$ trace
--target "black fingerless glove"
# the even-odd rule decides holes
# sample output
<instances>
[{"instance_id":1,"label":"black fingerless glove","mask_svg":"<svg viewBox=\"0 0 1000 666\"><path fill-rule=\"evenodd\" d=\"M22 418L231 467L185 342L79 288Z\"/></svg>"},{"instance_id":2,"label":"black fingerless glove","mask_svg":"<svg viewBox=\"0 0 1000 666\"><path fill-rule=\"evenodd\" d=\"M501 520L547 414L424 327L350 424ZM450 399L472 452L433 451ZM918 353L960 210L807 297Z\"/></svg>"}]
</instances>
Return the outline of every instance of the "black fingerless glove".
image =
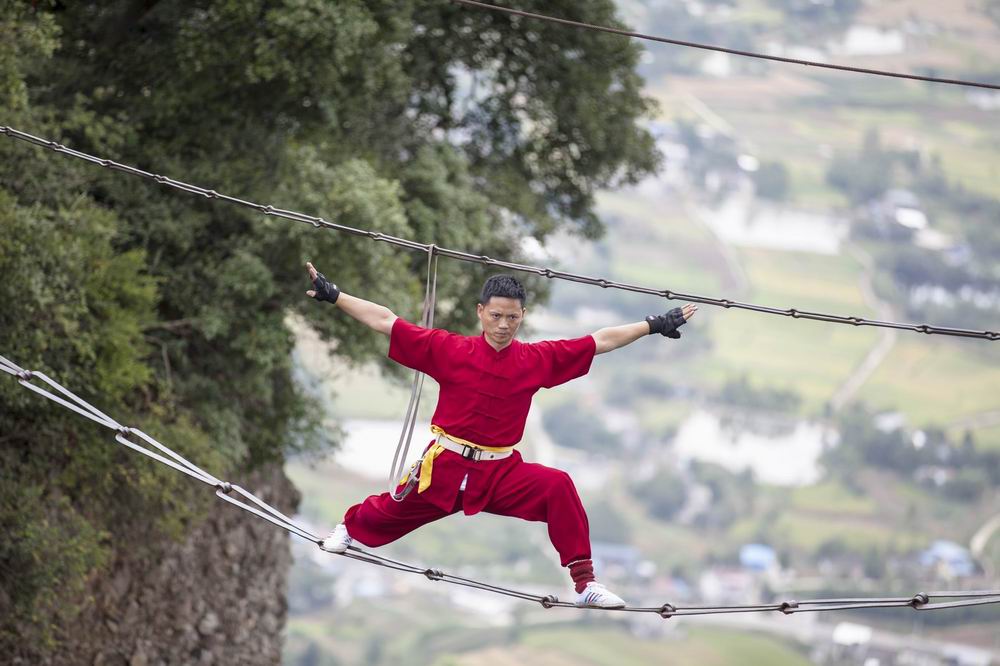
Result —
<instances>
[{"instance_id":1,"label":"black fingerless glove","mask_svg":"<svg viewBox=\"0 0 1000 666\"><path fill-rule=\"evenodd\" d=\"M332 283L321 273L317 273L317 277L313 281L313 287L317 294L313 297L318 301L326 301L331 303L335 303L340 295L340 291L336 285Z\"/></svg>"},{"instance_id":2,"label":"black fingerless glove","mask_svg":"<svg viewBox=\"0 0 1000 666\"><path fill-rule=\"evenodd\" d=\"M681 308L677 307L672 309L663 315L655 316L646 316L645 321L649 324L650 330L650 334L658 333L666 337L678 339L682 336L677 329L686 322Z\"/></svg>"}]
</instances>

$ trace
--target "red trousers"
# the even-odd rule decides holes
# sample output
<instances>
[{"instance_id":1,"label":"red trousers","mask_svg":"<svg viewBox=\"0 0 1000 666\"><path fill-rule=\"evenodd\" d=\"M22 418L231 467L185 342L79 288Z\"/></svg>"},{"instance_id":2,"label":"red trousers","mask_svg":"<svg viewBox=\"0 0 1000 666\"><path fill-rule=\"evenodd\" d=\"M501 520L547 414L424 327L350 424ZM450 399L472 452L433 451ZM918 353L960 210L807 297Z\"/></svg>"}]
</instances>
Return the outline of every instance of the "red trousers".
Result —
<instances>
[{"instance_id":1,"label":"red trousers","mask_svg":"<svg viewBox=\"0 0 1000 666\"><path fill-rule=\"evenodd\" d=\"M591 559L588 518L571 478L565 472L538 464L518 461L496 484L483 510L489 513L547 523L550 540L559 554L563 566L578 560ZM414 489L402 502L396 502L386 493L371 496L346 511L344 522L351 537L366 546L377 547L392 542L419 527L462 510L461 492L450 510L444 510L431 503Z\"/></svg>"}]
</instances>

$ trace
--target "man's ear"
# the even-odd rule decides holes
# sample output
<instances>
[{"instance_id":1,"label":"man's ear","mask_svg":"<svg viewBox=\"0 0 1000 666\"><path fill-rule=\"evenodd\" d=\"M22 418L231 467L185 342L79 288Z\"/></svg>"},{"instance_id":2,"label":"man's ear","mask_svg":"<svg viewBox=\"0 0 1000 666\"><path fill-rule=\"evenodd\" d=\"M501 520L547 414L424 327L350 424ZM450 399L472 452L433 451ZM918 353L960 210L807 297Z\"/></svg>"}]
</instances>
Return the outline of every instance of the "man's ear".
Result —
<instances>
[{"instance_id":1,"label":"man's ear","mask_svg":"<svg viewBox=\"0 0 1000 666\"><path fill-rule=\"evenodd\" d=\"M477 303L477 315L481 315L484 310L484 305L481 303Z\"/></svg>"}]
</instances>

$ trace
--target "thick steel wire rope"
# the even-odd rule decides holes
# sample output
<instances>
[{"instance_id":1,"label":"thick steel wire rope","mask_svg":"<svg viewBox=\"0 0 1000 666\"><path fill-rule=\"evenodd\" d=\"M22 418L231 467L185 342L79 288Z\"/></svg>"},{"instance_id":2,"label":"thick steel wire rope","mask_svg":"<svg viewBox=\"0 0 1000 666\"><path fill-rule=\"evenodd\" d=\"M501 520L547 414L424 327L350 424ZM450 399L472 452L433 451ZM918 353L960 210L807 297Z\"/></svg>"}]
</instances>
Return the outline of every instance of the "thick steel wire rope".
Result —
<instances>
[{"instance_id":1,"label":"thick steel wire rope","mask_svg":"<svg viewBox=\"0 0 1000 666\"><path fill-rule=\"evenodd\" d=\"M26 370L4 356L0 356L0 371L14 376L20 385L115 432L116 442L215 488L215 494L221 499L318 546L322 546L322 539L252 493L235 484L219 479L195 465L142 431L119 423L41 372ZM960 607L1000 604L1000 590L984 591L946 591L915 594L909 597L843 598L773 602L768 604L753 604L737 606L677 606L667 603L654 607L627 607L619 609L586 609L655 614L667 620L671 617L778 611L784 614L876 608L911 608L915 610L937 610ZM439 581L536 603L546 608L578 608L574 604L560 600L554 595L540 595L450 574L439 569L422 567L399 561L352 546L341 555L347 558L398 571L421 575L432 581ZM133 435L155 448L159 453L129 439ZM38 378L60 395L31 383ZM232 497L232 492L240 495L251 503ZM932 602L938 598L950 600Z\"/></svg>"},{"instance_id":2,"label":"thick steel wire rope","mask_svg":"<svg viewBox=\"0 0 1000 666\"><path fill-rule=\"evenodd\" d=\"M640 293L668 299L781 316L855 326L865 326L903 330L921 333L1000 341L1000 332L877 320L854 316L844 316L791 308L779 308L664 289L658 289L542 267L511 262L398 237L383 233L355 228L298 212L245 200L107 159L97 157L68 147L55 141L44 139L8 126L0 126L0 133L14 139L37 145L102 167L151 180L163 185L214 200L220 200L250 208L269 215L367 238L426 254L430 253L470 263L475 263L567 281L636 293Z\"/></svg>"},{"instance_id":3,"label":"thick steel wire rope","mask_svg":"<svg viewBox=\"0 0 1000 666\"><path fill-rule=\"evenodd\" d=\"M657 36L616 28L550 16L473 0L449 0L454 3L470 7L579 28L672 45L724 53L744 57L819 68L878 76L996 90L1000 90L1000 85L960 79L945 78L835 64L766 54L695 42Z\"/></svg>"}]
</instances>

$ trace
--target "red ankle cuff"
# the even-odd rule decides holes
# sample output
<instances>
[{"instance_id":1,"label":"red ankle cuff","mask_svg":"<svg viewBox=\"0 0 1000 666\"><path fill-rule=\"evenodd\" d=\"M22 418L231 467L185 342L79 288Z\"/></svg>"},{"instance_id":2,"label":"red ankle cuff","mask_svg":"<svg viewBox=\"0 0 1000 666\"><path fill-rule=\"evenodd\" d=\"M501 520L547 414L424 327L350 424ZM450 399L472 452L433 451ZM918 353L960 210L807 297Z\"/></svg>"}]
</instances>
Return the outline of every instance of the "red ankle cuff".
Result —
<instances>
[{"instance_id":1,"label":"red ankle cuff","mask_svg":"<svg viewBox=\"0 0 1000 666\"><path fill-rule=\"evenodd\" d=\"M575 589L578 594L585 589L587 583L592 582L596 579L594 573L592 560L587 559L571 563L568 566L572 580L575 584Z\"/></svg>"}]
</instances>

